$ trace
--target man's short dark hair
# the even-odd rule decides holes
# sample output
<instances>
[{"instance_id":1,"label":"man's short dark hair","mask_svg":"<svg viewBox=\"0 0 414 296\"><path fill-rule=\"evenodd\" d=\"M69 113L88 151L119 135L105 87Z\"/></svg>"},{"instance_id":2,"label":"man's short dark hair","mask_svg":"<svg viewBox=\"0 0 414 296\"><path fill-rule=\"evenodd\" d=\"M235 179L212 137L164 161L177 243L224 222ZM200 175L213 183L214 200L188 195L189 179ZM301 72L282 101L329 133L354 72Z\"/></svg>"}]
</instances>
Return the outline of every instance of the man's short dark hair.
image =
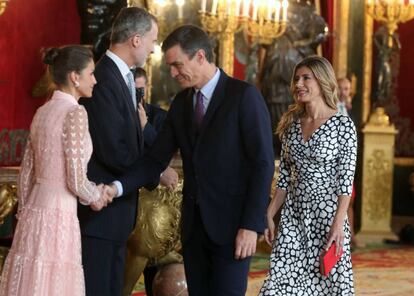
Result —
<instances>
[{"instance_id":1,"label":"man's short dark hair","mask_svg":"<svg viewBox=\"0 0 414 296\"><path fill-rule=\"evenodd\" d=\"M201 49L205 51L205 55L208 62L212 64L214 57L212 45L207 33L200 28L196 26L192 25L184 25L179 27L167 36L162 45L162 50L164 53L169 49L177 45L179 45L182 49L189 57L191 59L193 58L197 51Z\"/></svg>"},{"instance_id":2,"label":"man's short dark hair","mask_svg":"<svg viewBox=\"0 0 414 296\"><path fill-rule=\"evenodd\" d=\"M133 69L134 80L138 78L143 77L145 80L146 83L148 80L146 71L142 68L138 67L134 70Z\"/></svg>"}]
</instances>

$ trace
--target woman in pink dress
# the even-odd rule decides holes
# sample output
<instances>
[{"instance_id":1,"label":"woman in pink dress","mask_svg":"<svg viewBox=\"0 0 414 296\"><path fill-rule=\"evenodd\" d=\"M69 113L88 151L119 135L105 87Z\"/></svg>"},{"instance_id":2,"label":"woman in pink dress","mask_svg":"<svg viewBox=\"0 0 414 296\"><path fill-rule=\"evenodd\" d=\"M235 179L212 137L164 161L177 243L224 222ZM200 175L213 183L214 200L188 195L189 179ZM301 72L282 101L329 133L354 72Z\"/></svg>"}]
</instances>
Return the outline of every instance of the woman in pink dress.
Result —
<instances>
[{"instance_id":1,"label":"woman in pink dress","mask_svg":"<svg viewBox=\"0 0 414 296\"><path fill-rule=\"evenodd\" d=\"M92 151L92 145L88 128L88 120L86 110L78 104L79 97L91 97L93 88L95 84L93 55L89 49L81 46L75 45L49 49L43 61L48 64L52 79L57 87L49 101L37 110L31 125L30 132L18 180L18 223L15 231L13 243L5 263L0 284L0 295L5 296L29 295L34 296L85 296L83 271L81 259L81 245L79 224L77 216L77 196L81 203L90 205L98 211L112 199L104 193L103 185L98 186L88 180L86 176L87 165Z\"/></svg>"}]
</instances>

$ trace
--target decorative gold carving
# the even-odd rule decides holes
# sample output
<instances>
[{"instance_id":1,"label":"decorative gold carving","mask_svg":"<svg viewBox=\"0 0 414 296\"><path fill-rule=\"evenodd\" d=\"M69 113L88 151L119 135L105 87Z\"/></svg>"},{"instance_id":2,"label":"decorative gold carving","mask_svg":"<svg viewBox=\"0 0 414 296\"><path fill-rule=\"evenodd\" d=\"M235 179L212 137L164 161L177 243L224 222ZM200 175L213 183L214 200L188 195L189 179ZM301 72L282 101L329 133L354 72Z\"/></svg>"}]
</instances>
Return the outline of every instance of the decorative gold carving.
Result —
<instances>
[{"instance_id":1,"label":"decorative gold carving","mask_svg":"<svg viewBox=\"0 0 414 296\"><path fill-rule=\"evenodd\" d=\"M379 109L374 112L369 121L365 126L362 131L364 135L363 167L361 217L361 228L356 237L361 243L381 242L384 238L396 239L396 235L391 232L392 206L393 170L394 146L395 136L397 132L394 126L389 124L389 120L383 109Z\"/></svg>"},{"instance_id":2,"label":"decorative gold carving","mask_svg":"<svg viewBox=\"0 0 414 296\"><path fill-rule=\"evenodd\" d=\"M377 222L388 214L391 206L391 202L386 193L391 192L391 184L390 175L391 163L385 156L384 150L374 150L367 162L368 170L370 173L367 179L368 183L366 189L366 194L370 197L367 203L368 207L366 212L372 221Z\"/></svg>"},{"instance_id":3,"label":"decorative gold carving","mask_svg":"<svg viewBox=\"0 0 414 296\"><path fill-rule=\"evenodd\" d=\"M12 184L0 184L0 225L2 225L3 224L5 219L9 214L13 212L15 207L17 203L17 190L16 185Z\"/></svg>"},{"instance_id":4,"label":"decorative gold carving","mask_svg":"<svg viewBox=\"0 0 414 296\"><path fill-rule=\"evenodd\" d=\"M172 259L182 261L182 257L173 251L181 249L180 240L180 229L182 194L182 179L173 193L163 187L158 187L151 192L141 188L139 200L139 208L137 218L136 226L129 238L127 244L127 250L124 288L123 295L130 295L136 282L148 263L154 264L163 261L171 262Z\"/></svg>"},{"instance_id":5,"label":"decorative gold carving","mask_svg":"<svg viewBox=\"0 0 414 296\"><path fill-rule=\"evenodd\" d=\"M17 189L16 185L17 181L17 176L19 172L19 167L4 167L0 169L0 225L4 223L4 219L11 213L13 212L17 204Z\"/></svg>"},{"instance_id":6,"label":"decorative gold carving","mask_svg":"<svg viewBox=\"0 0 414 296\"><path fill-rule=\"evenodd\" d=\"M371 125L378 126L389 126L390 124L389 116L385 113L385 108L379 107L378 106L370 116L369 121L370 126Z\"/></svg>"}]
</instances>

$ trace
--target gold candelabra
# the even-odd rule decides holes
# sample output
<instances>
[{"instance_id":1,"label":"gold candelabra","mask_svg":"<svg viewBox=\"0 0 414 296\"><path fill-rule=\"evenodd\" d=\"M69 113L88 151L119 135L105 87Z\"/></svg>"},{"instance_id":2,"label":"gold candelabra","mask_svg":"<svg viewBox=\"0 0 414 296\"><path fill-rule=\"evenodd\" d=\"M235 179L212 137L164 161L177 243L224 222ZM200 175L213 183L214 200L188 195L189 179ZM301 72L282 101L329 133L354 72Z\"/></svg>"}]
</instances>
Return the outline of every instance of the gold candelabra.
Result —
<instances>
[{"instance_id":1,"label":"gold candelabra","mask_svg":"<svg viewBox=\"0 0 414 296\"><path fill-rule=\"evenodd\" d=\"M9 0L0 0L0 15L2 15L6 8L8 3L9 3Z\"/></svg>"},{"instance_id":2,"label":"gold candelabra","mask_svg":"<svg viewBox=\"0 0 414 296\"><path fill-rule=\"evenodd\" d=\"M215 0L209 1L211 5L210 9L207 9L207 0L201 0L200 19L204 29L209 33L218 34L219 38L219 65L223 68L225 72L231 76L233 75L234 43L234 34L240 30L242 30L254 40L262 44L270 44L276 38L283 34L286 28L288 1L286 0L279 1L271 0Z\"/></svg>"},{"instance_id":3,"label":"gold candelabra","mask_svg":"<svg viewBox=\"0 0 414 296\"><path fill-rule=\"evenodd\" d=\"M367 0L367 13L373 17L373 19L383 24L387 27L388 33L388 45L391 49L393 43L392 36L397 29L399 23L403 23L410 20L414 17L414 0Z\"/></svg>"}]
</instances>

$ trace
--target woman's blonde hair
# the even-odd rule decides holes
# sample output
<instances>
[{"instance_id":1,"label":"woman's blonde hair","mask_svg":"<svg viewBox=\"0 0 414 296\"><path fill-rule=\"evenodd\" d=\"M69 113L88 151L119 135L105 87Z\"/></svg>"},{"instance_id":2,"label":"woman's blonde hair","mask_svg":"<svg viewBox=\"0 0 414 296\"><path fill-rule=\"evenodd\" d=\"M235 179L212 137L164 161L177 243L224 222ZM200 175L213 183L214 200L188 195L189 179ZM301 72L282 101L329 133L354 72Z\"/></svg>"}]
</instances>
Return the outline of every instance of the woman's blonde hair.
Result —
<instances>
[{"instance_id":1,"label":"woman's blonde hair","mask_svg":"<svg viewBox=\"0 0 414 296\"><path fill-rule=\"evenodd\" d=\"M294 121L306 114L304 104L297 101L297 95L295 92L295 76L298 69L304 67L309 68L312 72L321 89L321 92L325 102L330 108L337 109L338 95L338 86L334 71L329 61L322 57L318 56L310 56L305 58L295 66L291 80L290 88L295 102L289 106L287 112L284 113L279 122L276 131L280 138L282 137Z\"/></svg>"}]
</instances>

